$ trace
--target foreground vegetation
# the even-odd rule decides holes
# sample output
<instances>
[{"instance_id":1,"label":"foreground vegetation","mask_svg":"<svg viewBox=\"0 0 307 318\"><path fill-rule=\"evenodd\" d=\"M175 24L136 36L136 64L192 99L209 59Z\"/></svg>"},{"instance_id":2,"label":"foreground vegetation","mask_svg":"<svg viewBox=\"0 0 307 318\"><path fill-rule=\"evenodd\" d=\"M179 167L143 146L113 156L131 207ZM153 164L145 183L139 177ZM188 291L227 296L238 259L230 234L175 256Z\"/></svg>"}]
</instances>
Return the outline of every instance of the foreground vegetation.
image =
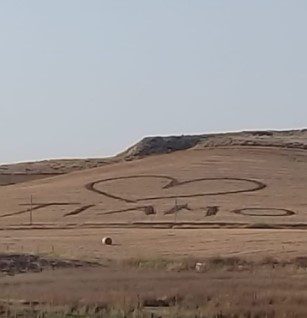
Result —
<instances>
[{"instance_id":1,"label":"foreground vegetation","mask_svg":"<svg viewBox=\"0 0 307 318\"><path fill-rule=\"evenodd\" d=\"M307 317L307 258L301 257L286 262L270 258L255 262L233 257L231 258L214 258L206 260L204 271L200 273L195 272L195 260L189 259L171 261L162 259L130 259L123 262L100 267L88 267L48 270L38 273L26 273L13 276L0 276L0 317L9 317L123 317L130 318L187 317L220 318Z\"/></svg>"},{"instance_id":2,"label":"foreground vegetation","mask_svg":"<svg viewBox=\"0 0 307 318\"><path fill-rule=\"evenodd\" d=\"M66 318L70 317L83 318L89 317L98 318L160 318L164 317L169 318L239 318L250 318L255 317L260 318L264 317L268 318L279 317L300 317L300 316L295 315L291 316L283 315L285 316L276 315L274 310L248 310L244 312L235 314L221 312L213 314L208 314L202 313L202 308L195 310L190 310L178 307L174 307L169 309L152 312L142 309L134 309L130 310L118 309L104 309L97 312L95 308L93 310L81 309L77 310L65 309L57 309L59 310L51 309L42 310L30 309L17 309L2 311L2 317L22 317L53 318ZM306 316L302 315L301 318Z\"/></svg>"}]
</instances>

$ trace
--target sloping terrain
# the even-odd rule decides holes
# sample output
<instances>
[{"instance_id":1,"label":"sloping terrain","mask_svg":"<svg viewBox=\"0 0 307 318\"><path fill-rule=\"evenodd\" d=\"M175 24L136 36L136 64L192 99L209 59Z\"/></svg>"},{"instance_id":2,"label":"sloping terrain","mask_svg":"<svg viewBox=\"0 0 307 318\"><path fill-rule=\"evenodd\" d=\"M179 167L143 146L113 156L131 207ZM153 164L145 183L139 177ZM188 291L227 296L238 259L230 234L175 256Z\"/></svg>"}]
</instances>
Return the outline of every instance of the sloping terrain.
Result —
<instances>
[{"instance_id":1,"label":"sloping terrain","mask_svg":"<svg viewBox=\"0 0 307 318\"><path fill-rule=\"evenodd\" d=\"M0 165L0 186L10 185L33 180L47 178L47 177L56 176L80 170L103 166L109 163L108 159L59 159L57 160L47 160L35 162L28 162L15 164L5 165Z\"/></svg>"},{"instance_id":2,"label":"sloping terrain","mask_svg":"<svg viewBox=\"0 0 307 318\"><path fill-rule=\"evenodd\" d=\"M268 133L258 133L243 144L243 133L230 140L229 136L215 137L214 147L207 137L185 150L149 156L150 152L141 153L131 149L124 156L145 157L138 160L123 160L98 167L8 186L0 187L0 228L7 231L0 231L0 249L16 251L50 250L53 246L66 256L98 256L105 252L111 258L143 255L152 251L154 255L205 255L246 253L250 254L281 253L297 256L305 245L301 234L307 227L307 170L306 131L288 133L288 139L273 137ZM112 235L119 244L116 249L100 250L100 241L104 233ZM83 248L74 249L76 245ZM170 232L176 229L180 232Z\"/></svg>"},{"instance_id":3,"label":"sloping terrain","mask_svg":"<svg viewBox=\"0 0 307 318\"><path fill-rule=\"evenodd\" d=\"M141 141L118 156L127 159L133 159L147 156L155 154L160 154L169 153L175 151L189 149L194 147L198 148L232 146L251 146L274 147L284 148L307 149L307 132L306 128L301 130L279 131L251 131L230 133L208 134L189 136L152 137L145 138Z\"/></svg>"},{"instance_id":4,"label":"sloping terrain","mask_svg":"<svg viewBox=\"0 0 307 318\"><path fill-rule=\"evenodd\" d=\"M307 149L307 129L300 130L280 131L252 131L232 133L208 134L189 136L151 137L147 137L128 149L114 157L107 158L69 159L59 159L20 163L0 166L0 185L9 185L32 180L68 173L81 170L99 167L118 162L129 161L152 155L156 155L170 153L176 151L194 148L205 148L231 146L251 146L274 147L296 149Z\"/></svg>"},{"instance_id":5,"label":"sloping terrain","mask_svg":"<svg viewBox=\"0 0 307 318\"><path fill-rule=\"evenodd\" d=\"M306 179L307 163L305 150L246 147L238 149L229 148L197 149L150 157L130 162L124 162L97 168L0 188L1 201L0 216L2 225L20 225L29 223L30 196L32 196L32 215L34 224L68 224L130 222L172 223L176 222L221 222L249 224L256 223L278 224L301 223L306 222Z\"/></svg>"}]
</instances>

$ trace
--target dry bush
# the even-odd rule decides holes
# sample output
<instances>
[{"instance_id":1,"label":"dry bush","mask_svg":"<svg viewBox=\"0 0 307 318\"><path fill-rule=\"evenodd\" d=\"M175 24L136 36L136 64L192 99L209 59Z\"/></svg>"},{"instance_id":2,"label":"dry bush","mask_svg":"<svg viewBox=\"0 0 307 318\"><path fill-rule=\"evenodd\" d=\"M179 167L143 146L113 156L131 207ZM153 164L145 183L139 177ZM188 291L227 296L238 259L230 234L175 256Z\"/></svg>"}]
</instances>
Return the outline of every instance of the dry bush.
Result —
<instances>
[{"instance_id":1,"label":"dry bush","mask_svg":"<svg viewBox=\"0 0 307 318\"><path fill-rule=\"evenodd\" d=\"M306 268L307 268L307 257L305 256L301 256L303 257L298 257L293 260L293 263L299 267Z\"/></svg>"},{"instance_id":2,"label":"dry bush","mask_svg":"<svg viewBox=\"0 0 307 318\"><path fill-rule=\"evenodd\" d=\"M207 260L208 266L211 269L232 268L236 267L250 265L250 266L253 264L250 260L249 262L241 258L237 257L212 257Z\"/></svg>"},{"instance_id":3,"label":"dry bush","mask_svg":"<svg viewBox=\"0 0 307 318\"><path fill-rule=\"evenodd\" d=\"M195 266L199 259L190 257L186 258L179 258L174 260L170 259L162 258L146 258L148 259L140 258L133 258L125 259L119 262L120 267L121 266L134 268L145 269L157 269L171 271L186 271L195 270Z\"/></svg>"}]
</instances>

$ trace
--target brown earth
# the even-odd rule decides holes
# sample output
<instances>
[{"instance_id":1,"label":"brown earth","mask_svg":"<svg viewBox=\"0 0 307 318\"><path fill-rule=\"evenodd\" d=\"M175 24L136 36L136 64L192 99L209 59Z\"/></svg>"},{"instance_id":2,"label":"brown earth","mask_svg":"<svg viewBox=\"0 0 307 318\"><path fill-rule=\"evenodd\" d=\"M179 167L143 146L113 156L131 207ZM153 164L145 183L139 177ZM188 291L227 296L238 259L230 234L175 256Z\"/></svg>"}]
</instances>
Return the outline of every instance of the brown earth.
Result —
<instances>
[{"instance_id":1,"label":"brown earth","mask_svg":"<svg viewBox=\"0 0 307 318\"><path fill-rule=\"evenodd\" d=\"M295 267L274 269L260 268L249 269L243 273L230 273L226 281L224 269L215 275L211 273L201 279L194 273L172 273L124 272L132 276L124 282L121 276L122 267L98 273L96 269L87 274L83 271L81 276L71 269L71 281L65 281L66 273L37 274L42 278L27 277L34 281L32 299L39 298L45 302L45 297L63 299L59 291L71 295L68 304L76 298L97 297L107 291L98 287L100 280L96 277L110 278L109 285L115 298L125 299L124 286L131 284L133 290L126 290L135 299L137 289L148 301L147 286L153 286L155 301L159 296L173 297L175 289L184 292L187 287L193 297L213 296L212 312L229 309L229 313L264 306L264 312L256 317L264 317L272 308L284 313L290 303L296 304L293 313L306 313L303 304L305 300L304 286L306 269L291 260L299 258L305 260L307 239L307 131L303 130L284 132L250 132L209 136L149 138L114 158L89 160L53 161L2 167L3 175L29 175L33 180L22 179L3 183L17 183L0 187L0 253L28 253L71 260L75 259L103 263L116 262L157 263L167 261L191 260L204 262L213 257L237 257L246 261L259 263L269 257L275 257L281 265L289 262ZM0 278L10 295L15 299L29 295L25 286L27 280L23 274L13 277ZM47 280L50 288L58 292L53 295L42 294L41 283ZM102 245L101 238L110 235L114 244L110 246ZM89 283L80 294L73 292L87 279ZM192 306L204 306L203 297L200 303L192 301ZM203 285L214 287L209 294L204 290ZM144 277L144 286L139 287L139 277ZM277 311L270 317L281 317ZM57 175L45 175L57 171ZM98 294L89 292L94 289Z\"/></svg>"},{"instance_id":2,"label":"brown earth","mask_svg":"<svg viewBox=\"0 0 307 318\"><path fill-rule=\"evenodd\" d=\"M162 254L203 256L222 255L226 253L241 253L249 255L279 254L286 257L289 253L298 255L304 251L301 234L307 227L307 159L305 147L306 141L306 130L290 132L259 132L234 134L236 140L248 135L259 141L269 138L274 147L264 146L238 145L208 146L204 138L190 149L152 156L146 156L142 159L105 164L104 166L27 182L0 188L0 228L6 231L0 232L2 250L10 246L11 251L20 251L22 244L26 251L48 249L54 245L66 255L68 250L73 252L74 257L83 256L84 252L80 249L74 250L74 245L80 238L79 233L88 233L89 240L83 245L87 257L97 254L102 257L100 250L100 237L106 234L115 238L119 245L107 253L107 257L118 258L144 252L153 256ZM207 241L207 235L215 236L213 245ZM252 238L263 236L263 245ZM22 233L23 243L17 242L18 233ZM211 138L229 138L230 134L216 136ZM230 233L234 233L235 240L229 240ZM32 207L29 200L32 195ZM50 237L49 241L45 242L46 237ZM126 153L131 155L131 149ZM59 242L59 236L64 243Z\"/></svg>"}]
</instances>

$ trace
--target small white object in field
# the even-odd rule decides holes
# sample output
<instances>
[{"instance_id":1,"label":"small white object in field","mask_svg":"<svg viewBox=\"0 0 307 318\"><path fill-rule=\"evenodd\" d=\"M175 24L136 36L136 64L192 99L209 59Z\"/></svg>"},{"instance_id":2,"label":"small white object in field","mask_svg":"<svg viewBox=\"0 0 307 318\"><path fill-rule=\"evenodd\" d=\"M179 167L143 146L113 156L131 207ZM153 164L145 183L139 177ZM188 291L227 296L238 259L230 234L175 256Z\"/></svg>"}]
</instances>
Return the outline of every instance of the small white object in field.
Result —
<instances>
[{"instance_id":1,"label":"small white object in field","mask_svg":"<svg viewBox=\"0 0 307 318\"><path fill-rule=\"evenodd\" d=\"M206 271L207 269L206 263L202 262L198 262L197 264L196 262L195 268L196 272L201 273Z\"/></svg>"},{"instance_id":2,"label":"small white object in field","mask_svg":"<svg viewBox=\"0 0 307 318\"><path fill-rule=\"evenodd\" d=\"M102 243L105 245L112 245L112 239L109 237L105 237L102 239Z\"/></svg>"}]
</instances>

